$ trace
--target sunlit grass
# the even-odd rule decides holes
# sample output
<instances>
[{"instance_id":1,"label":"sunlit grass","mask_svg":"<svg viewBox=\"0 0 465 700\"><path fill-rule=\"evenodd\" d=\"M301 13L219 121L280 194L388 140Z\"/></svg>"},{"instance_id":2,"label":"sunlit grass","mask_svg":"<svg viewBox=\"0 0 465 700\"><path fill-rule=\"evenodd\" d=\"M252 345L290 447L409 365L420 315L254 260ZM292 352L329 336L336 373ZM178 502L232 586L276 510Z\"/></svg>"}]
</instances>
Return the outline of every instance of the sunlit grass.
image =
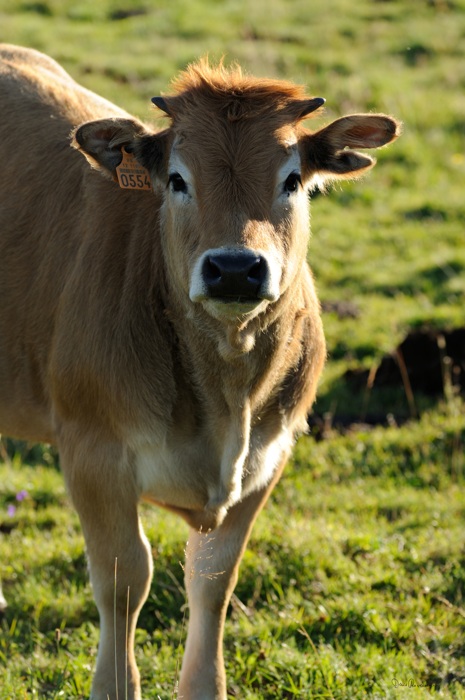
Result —
<instances>
[{"instance_id":1,"label":"sunlit grass","mask_svg":"<svg viewBox=\"0 0 465 700\"><path fill-rule=\"evenodd\" d=\"M313 438L301 438L292 463L256 525L242 568L226 628L226 656L231 697L260 698L308 698L311 691L318 697L395 697L393 681L416 680L416 698L424 687L442 692L441 697L464 697L465 653L465 556L463 536L465 466L463 457L464 425L460 415L445 408L407 426L350 435L315 444ZM7 689L2 698L23 696L7 694L18 687L33 696L83 698L88 691L97 645L97 618L87 577L83 543L75 515L64 492L61 474L51 467L1 466L0 482L7 485L0 497L4 590L11 604L0 635L0 671ZM155 569L151 592L141 616L137 651L147 698L171 698L185 638L183 573L182 564L186 527L171 516L147 507L141 514L154 549ZM27 489L29 497L20 502L13 517L8 515L8 505L21 489ZM44 483L52 496L44 500Z\"/></svg>"}]
</instances>

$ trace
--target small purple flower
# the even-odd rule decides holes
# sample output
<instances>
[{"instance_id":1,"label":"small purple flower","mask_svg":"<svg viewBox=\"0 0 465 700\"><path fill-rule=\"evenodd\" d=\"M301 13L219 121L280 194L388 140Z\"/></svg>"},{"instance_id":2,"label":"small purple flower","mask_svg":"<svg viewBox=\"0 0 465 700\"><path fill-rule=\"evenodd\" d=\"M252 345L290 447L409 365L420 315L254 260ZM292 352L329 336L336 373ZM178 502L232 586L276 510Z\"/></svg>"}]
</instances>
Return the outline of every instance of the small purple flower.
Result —
<instances>
[{"instance_id":1,"label":"small purple flower","mask_svg":"<svg viewBox=\"0 0 465 700\"><path fill-rule=\"evenodd\" d=\"M15 505L10 504L7 508L7 512L9 517L13 517L16 513L16 512L17 509Z\"/></svg>"},{"instance_id":2,"label":"small purple flower","mask_svg":"<svg viewBox=\"0 0 465 700\"><path fill-rule=\"evenodd\" d=\"M19 502L21 502L25 500L29 495L27 491L23 489L16 494L16 500Z\"/></svg>"}]
</instances>

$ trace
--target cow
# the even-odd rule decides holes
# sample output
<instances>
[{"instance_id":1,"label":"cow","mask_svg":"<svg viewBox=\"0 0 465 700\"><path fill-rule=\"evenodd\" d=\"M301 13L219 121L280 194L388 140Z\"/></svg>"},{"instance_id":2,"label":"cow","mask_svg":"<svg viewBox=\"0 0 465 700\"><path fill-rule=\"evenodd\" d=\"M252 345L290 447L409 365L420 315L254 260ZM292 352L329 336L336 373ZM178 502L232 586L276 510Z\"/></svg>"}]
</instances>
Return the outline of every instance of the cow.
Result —
<instances>
[{"instance_id":1,"label":"cow","mask_svg":"<svg viewBox=\"0 0 465 700\"><path fill-rule=\"evenodd\" d=\"M252 78L237 66L212 65L205 58L185 68L166 96L153 98L166 128L155 129L77 84L55 61L33 50L3 45L0 73L1 135L0 282L0 429L3 434L56 445L67 488L78 514L85 539L91 583L100 618L100 639L91 696L94 700L141 697L139 673L133 656L137 616L148 594L152 571L151 550L137 515L142 498L181 516L190 526L186 551L185 582L190 613L177 697L187 700L226 700L222 642L225 617L252 524L280 476L297 435L304 430L326 354L319 304L306 258L309 235L308 190L327 181L357 177L372 167L375 159L356 150L382 147L398 136L399 122L383 114L352 114L311 132L302 123L325 102L288 81Z\"/></svg>"}]
</instances>

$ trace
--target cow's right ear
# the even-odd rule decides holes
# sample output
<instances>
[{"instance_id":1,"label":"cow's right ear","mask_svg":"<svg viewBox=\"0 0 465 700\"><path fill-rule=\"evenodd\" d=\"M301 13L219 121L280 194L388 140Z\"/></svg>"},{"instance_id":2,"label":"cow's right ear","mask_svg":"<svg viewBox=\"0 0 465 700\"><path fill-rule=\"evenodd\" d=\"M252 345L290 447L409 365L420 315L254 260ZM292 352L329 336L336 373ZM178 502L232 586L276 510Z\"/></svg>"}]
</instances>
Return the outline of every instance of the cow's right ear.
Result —
<instances>
[{"instance_id":1,"label":"cow's right ear","mask_svg":"<svg viewBox=\"0 0 465 700\"><path fill-rule=\"evenodd\" d=\"M164 139L160 139L158 134L153 134L148 131L143 124L135 120L123 118L109 118L85 123L76 129L73 134L72 145L84 155L91 165L99 170L104 174L117 180L116 169L123 159L123 148L127 151L132 152L141 165L146 168L147 149L150 153L150 158L152 162L156 160L153 155L155 150L158 154L158 163L164 159L162 154Z\"/></svg>"},{"instance_id":2,"label":"cow's right ear","mask_svg":"<svg viewBox=\"0 0 465 700\"><path fill-rule=\"evenodd\" d=\"M395 139L400 133L401 124L391 117L383 114L354 114L336 120L319 131L309 134L302 139L303 161L305 170L304 177L316 176L319 181L332 180L347 178L356 178L374 165L376 161L370 156L357 152L354 148L370 149L382 147Z\"/></svg>"}]
</instances>

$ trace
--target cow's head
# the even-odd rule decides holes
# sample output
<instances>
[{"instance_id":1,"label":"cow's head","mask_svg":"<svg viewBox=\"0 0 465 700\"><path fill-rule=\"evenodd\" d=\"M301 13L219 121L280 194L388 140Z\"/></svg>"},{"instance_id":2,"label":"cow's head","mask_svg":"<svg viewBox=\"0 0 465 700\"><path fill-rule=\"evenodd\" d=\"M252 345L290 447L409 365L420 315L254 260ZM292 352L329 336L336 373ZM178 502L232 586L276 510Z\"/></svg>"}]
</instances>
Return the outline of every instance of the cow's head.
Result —
<instances>
[{"instance_id":1,"label":"cow's head","mask_svg":"<svg viewBox=\"0 0 465 700\"><path fill-rule=\"evenodd\" d=\"M357 114L344 117L315 132L305 129L301 122L325 100L306 97L302 88L283 81L269 81L244 77L239 69L210 68L205 61L190 67L176 82L174 95L152 101L171 118L169 129L154 134L140 123L127 119L103 120L82 125L75 133L75 145L99 168L114 176L124 148L133 152L138 162L149 171L153 185L163 192L162 222L165 238L164 247L171 278L185 301L225 324L245 324L293 293L293 283L299 276L305 261L309 235L308 190L328 180L357 177L373 166L375 160L353 149L381 147L396 138L400 126L391 117L380 114Z\"/></svg>"}]
</instances>

